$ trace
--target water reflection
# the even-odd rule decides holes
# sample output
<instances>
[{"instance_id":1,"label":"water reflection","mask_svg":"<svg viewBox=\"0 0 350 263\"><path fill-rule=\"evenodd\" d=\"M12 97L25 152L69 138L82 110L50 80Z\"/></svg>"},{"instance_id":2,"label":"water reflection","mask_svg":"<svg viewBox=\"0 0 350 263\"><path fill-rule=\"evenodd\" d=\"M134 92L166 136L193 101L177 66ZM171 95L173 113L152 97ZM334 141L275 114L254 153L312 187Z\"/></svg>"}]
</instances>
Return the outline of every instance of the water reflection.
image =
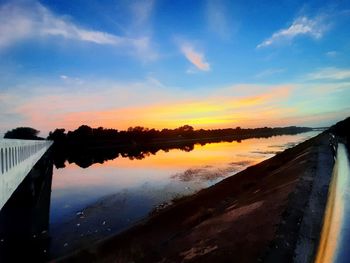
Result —
<instances>
[{"instance_id":1,"label":"water reflection","mask_svg":"<svg viewBox=\"0 0 350 263\"><path fill-rule=\"evenodd\" d=\"M187 182L195 180L213 181L227 176L227 174L232 174L236 173L241 170L244 166L240 165L237 165L237 163L230 163L225 167L220 168L218 167L213 167L209 165L201 167L202 168L192 168L188 169L183 172L174 174L174 175L170 177L173 179L178 179L184 182ZM243 162L249 164L247 163L253 164L252 160L251 162L245 161L247 162Z\"/></svg>"},{"instance_id":2,"label":"water reflection","mask_svg":"<svg viewBox=\"0 0 350 263\"><path fill-rule=\"evenodd\" d=\"M197 143L190 148L165 149L154 152L150 151L142 152L142 158L120 154L116 155L108 154L103 159L95 159L88 154L73 162L65 161L65 169L55 169L54 173L50 220L51 249L53 256L60 255L112 234L119 232L144 218L162 204L167 203L184 195L192 194L248 167L272 156L276 153L317 134L317 132L309 132L296 135L287 135L256 139L248 139L241 142L234 141L230 142L213 143L201 145ZM89 164L87 169L82 168Z\"/></svg>"},{"instance_id":3,"label":"water reflection","mask_svg":"<svg viewBox=\"0 0 350 263\"><path fill-rule=\"evenodd\" d=\"M49 256L49 245L50 239L48 230L49 226L50 197L51 193L51 186L53 166L52 162L47 153L32 169L25 179L18 187L6 204L1 210L0 215L0 262L43 262L47 260Z\"/></svg>"},{"instance_id":4,"label":"water reflection","mask_svg":"<svg viewBox=\"0 0 350 263\"><path fill-rule=\"evenodd\" d=\"M253 138L252 135L247 135L248 138L240 137L240 139L229 137L201 138L203 139L183 139L167 141L160 141L157 143L152 142L140 144L135 143L127 144L112 144L114 143L107 144L102 141L100 143L84 144L55 144L54 161L56 168L64 168L67 160L69 164L74 163L83 168L87 168L96 163L101 163L118 158L127 158L131 160L141 160L149 157L155 155L160 152L167 152L175 150L190 152L199 146L214 145L218 143L222 143L237 144L242 142L240 141L258 140L270 138L276 138L282 136L262 135ZM292 130L289 135L283 135L289 137L299 136ZM293 145L295 142L291 142ZM271 153L275 153L272 150Z\"/></svg>"}]
</instances>

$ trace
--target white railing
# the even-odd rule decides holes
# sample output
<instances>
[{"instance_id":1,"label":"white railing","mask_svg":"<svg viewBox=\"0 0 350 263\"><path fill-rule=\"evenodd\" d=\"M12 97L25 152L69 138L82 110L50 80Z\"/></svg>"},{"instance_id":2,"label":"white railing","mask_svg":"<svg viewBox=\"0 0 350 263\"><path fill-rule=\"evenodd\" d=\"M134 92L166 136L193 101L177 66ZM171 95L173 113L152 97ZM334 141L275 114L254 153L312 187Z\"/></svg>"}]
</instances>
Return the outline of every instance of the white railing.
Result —
<instances>
[{"instance_id":1,"label":"white railing","mask_svg":"<svg viewBox=\"0 0 350 263\"><path fill-rule=\"evenodd\" d=\"M0 139L0 210L33 167L49 148L53 142L45 140L28 140L6 139Z\"/></svg>"}]
</instances>

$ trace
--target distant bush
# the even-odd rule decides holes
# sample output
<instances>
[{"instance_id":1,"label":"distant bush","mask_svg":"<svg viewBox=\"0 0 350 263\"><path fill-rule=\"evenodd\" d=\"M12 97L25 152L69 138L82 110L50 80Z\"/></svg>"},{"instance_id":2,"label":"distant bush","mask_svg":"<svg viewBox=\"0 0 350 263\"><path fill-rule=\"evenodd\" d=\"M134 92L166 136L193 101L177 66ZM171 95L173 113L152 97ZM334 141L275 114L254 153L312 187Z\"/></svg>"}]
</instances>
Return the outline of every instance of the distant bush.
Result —
<instances>
[{"instance_id":1,"label":"distant bush","mask_svg":"<svg viewBox=\"0 0 350 263\"><path fill-rule=\"evenodd\" d=\"M43 139L37 136L40 132L40 131L30 127L20 127L16 128L6 132L4 136L4 138L11 139L19 139L34 140L38 140Z\"/></svg>"}]
</instances>

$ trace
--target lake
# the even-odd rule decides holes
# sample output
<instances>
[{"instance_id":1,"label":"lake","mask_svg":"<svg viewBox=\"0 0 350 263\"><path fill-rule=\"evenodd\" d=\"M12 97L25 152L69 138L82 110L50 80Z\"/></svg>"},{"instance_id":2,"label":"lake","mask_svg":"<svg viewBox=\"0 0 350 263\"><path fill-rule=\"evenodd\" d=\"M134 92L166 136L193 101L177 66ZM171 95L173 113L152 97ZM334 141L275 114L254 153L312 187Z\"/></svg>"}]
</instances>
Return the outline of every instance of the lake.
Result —
<instances>
[{"instance_id":1,"label":"lake","mask_svg":"<svg viewBox=\"0 0 350 263\"><path fill-rule=\"evenodd\" d=\"M50 249L53 257L64 254L98 240L120 232L139 222L143 219L184 196L189 195L208 187L248 167L271 157L277 153L317 135L320 131L313 131L292 135L286 135L263 138L229 142L213 143L202 145L196 144L193 150L187 151L176 149L165 151L158 151L155 155L150 154L142 159L120 157L107 161L102 164L96 163L84 169L73 163L66 162L65 168L54 169L53 174L50 210L50 226L49 233L51 238Z\"/></svg>"}]
</instances>

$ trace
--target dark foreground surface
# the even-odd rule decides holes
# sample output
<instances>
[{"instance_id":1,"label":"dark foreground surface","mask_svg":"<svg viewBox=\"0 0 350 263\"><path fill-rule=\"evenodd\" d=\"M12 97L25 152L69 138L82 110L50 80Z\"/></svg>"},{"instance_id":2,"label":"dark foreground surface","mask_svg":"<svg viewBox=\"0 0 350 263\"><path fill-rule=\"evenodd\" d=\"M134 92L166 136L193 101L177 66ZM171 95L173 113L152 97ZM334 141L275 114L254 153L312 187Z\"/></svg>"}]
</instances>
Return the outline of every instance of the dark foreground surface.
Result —
<instances>
[{"instance_id":1,"label":"dark foreground surface","mask_svg":"<svg viewBox=\"0 0 350 263\"><path fill-rule=\"evenodd\" d=\"M207 189L201 191L195 195L182 199L175 204L163 210L137 226L119 235L109 238L57 261L64 262L255 262L259 261L274 262L291 262L294 258L298 262L307 262L313 257L318 241L327 194L327 190L333 164L332 152L329 146L329 134L322 134L257 165L251 167Z\"/></svg>"}]
</instances>

